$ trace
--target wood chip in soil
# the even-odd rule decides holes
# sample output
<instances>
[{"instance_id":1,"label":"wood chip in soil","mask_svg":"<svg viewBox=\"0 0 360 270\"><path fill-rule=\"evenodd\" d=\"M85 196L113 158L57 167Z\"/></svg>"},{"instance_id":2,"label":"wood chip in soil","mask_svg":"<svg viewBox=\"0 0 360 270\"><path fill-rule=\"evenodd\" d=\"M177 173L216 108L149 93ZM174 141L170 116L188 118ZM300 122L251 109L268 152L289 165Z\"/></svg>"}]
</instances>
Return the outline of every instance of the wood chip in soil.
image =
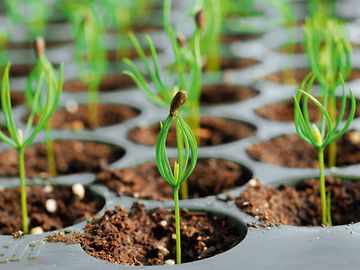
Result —
<instances>
[{"instance_id":1,"label":"wood chip in soil","mask_svg":"<svg viewBox=\"0 0 360 270\"><path fill-rule=\"evenodd\" d=\"M107 210L101 218L95 219L85 227L84 233L79 237L72 237L72 241L77 240L82 246L85 251L92 256L113 263L142 266L143 265L161 265L170 260L175 260L175 238L174 217L172 209L157 208L149 212L146 211L142 205L135 203L129 213L123 207L119 206L112 210ZM181 210L181 219L182 262L189 262L210 257L223 252L231 248L240 242L244 236L239 233L239 229L225 217L218 216L214 216L205 212L193 212L186 210ZM64 241L63 237L56 236L49 241Z\"/></svg>"},{"instance_id":2,"label":"wood chip in soil","mask_svg":"<svg viewBox=\"0 0 360 270\"><path fill-rule=\"evenodd\" d=\"M307 68L297 68L293 69L289 69L274 73L270 74L265 77L265 79L273 82L285 84L300 84L310 72L311 71ZM360 78L360 70L355 69L353 70L352 70L349 77L346 81L351 81Z\"/></svg>"},{"instance_id":3,"label":"wood chip in soil","mask_svg":"<svg viewBox=\"0 0 360 270\"><path fill-rule=\"evenodd\" d=\"M319 184L319 179L309 179L298 183L295 187L284 184L277 188L269 186L265 186L258 181L255 182L242 192L240 196L234 200L238 207L247 213L257 218L265 226L270 226L283 224L297 226L321 226L321 204ZM360 221L360 181L345 181L338 178L330 177L326 177L326 191L331 193L331 213L333 225L341 225L353 223Z\"/></svg>"},{"instance_id":4,"label":"wood chip in soil","mask_svg":"<svg viewBox=\"0 0 360 270\"><path fill-rule=\"evenodd\" d=\"M273 121L292 122L294 121L294 100L293 99L285 101L269 104L256 109L256 113L262 117L269 120ZM308 107L309 118L313 122L319 120L320 113L318 108L313 102L309 102ZM347 102L347 106L345 111L344 120L348 117L350 109L350 101L348 98ZM357 103L357 107L355 117L360 117L360 105L358 100ZM341 107L341 100L339 97L336 101L337 105L337 112L338 114Z\"/></svg>"},{"instance_id":5,"label":"wood chip in soil","mask_svg":"<svg viewBox=\"0 0 360 270\"><path fill-rule=\"evenodd\" d=\"M147 199L162 200L170 200L174 197L172 189L160 175L154 162L147 162L136 166L127 168L108 170L101 172L97 175L97 181L106 185L109 189L114 191L120 196L125 195ZM189 198L195 198L216 195L236 187L242 186L251 178L252 174L249 170L237 163L230 161L218 159L200 159L193 173L187 181L189 190Z\"/></svg>"},{"instance_id":6,"label":"wood chip in soil","mask_svg":"<svg viewBox=\"0 0 360 270\"><path fill-rule=\"evenodd\" d=\"M200 141L199 146L210 146L228 143L251 136L255 133L255 128L249 124L240 121L210 116L202 116L201 119L200 128L197 135L198 135ZM152 146L156 144L156 139L160 129L159 123L154 125L134 128L129 132L128 137L130 140L136 143ZM169 131L168 136L167 145L174 147L176 146L176 134L174 126L172 126Z\"/></svg>"},{"instance_id":7,"label":"wood chip in soil","mask_svg":"<svg viewBox=\"0 0 360 270\"><path fill-rule=\"evenodd\" d=\"M258 93L257 91L249 87L236 85L226 84L212 84L210 85L204 85L201 92L200 103L202 105L207 105L226 104L244 100L251 98L257 95Z\"/></svg>"},{"instance_id":8,"label":"wood chip in soil","mask_svg":"<svg viewBox=\"0 0 360 270\"><path fill-rule=\"evenodd\" d=\"M72 108L63 108L57 109L51 119L51 125L53 129L78 130L93 129L90 123L89 118L88 111L88 106L84 104L80 104ZM98 115L99 125L96 127L103 127L118 124L135 117L139 114L139 111L131 107L126 105L116 104L98 104L99 117ZM29 115L28 114L23 118L24 123ZM37 123L38 118L35 118L34 123Z\"/></svg>"},{"instance_id":9,"label":"wood chip in soil","mask_svg":"<svg viewBox=\"0 0 360 270\"><path fill-rule=\"evenodd\" d=\"M85 197L81 199L73 193L71 186L33 186L27 188L28 218L29 216L29 230L36 227L40 227L45 232L64 228L89 218L96 213L104 206L104 200L94 196L86 189ZM21 220L20 193L18 188L0 189L0 234L5 234L10 235L22 229ZM56 212L49 212L45 202L50 199L56 200Z\"/></svg>"},{"instance_id":10,"label":"wood chip in soil","mask_svg":"<svg viewBox=\"0 0 360 270\"><path fill-rule=\"evenodd\" d=\"M66 140L62 141L54 141L54 148L57 174L62 175L94 171L96 172L122 157L124 153L123 149L105 144L85 141L71 140ZM46 150L45 144L37 144L25 150L25 157L26 177L49 177ZM0 153L0 175L8 177L16 177L19 175L18 170L18 155L15 149L10 149Z\"/></svg>"},{"instance_id":11,"label":"wood chip in soil","mask_svg":"<svg viewBox=\"0 0 360 270\"><path fill-rule=\"evenodd\" d=\"M136 85L130 77L124 74L106 74L99 87L99 90L104 92L111 91L120 90L136 86ZM64 82L64 88L63 86L64 91L73 92L73 93L82 92L86 92L87 90L87 85L84 83L79 79L73 79Z\"/></svg>"},{"instance_id":12,"label":"wood chip in soil","mask_svg":"<svg viewBox=\"0 0 360 270\"><path fill-rule=\"evenodd\" d=\"M318 168L317 154L312 146L301 139L295 134L283 135L275 137L269 140L257 142L248 146L247 152L252 159L277 166L296 168ZM347 166L357 164L360 162L360 133L352 129L339 139L337 143L337 155L336 166ZM327 162L327 151L325 151L325 162Z\"/></svg>"}]
</instances>

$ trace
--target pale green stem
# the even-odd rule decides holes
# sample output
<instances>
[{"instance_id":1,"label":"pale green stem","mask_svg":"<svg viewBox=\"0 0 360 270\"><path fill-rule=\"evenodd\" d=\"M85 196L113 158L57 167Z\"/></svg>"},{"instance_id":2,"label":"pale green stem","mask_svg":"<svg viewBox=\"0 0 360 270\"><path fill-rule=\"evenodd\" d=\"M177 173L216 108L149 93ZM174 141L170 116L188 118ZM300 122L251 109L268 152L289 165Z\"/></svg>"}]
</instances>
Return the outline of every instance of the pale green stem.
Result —
<instances>
[{"instance_id":1,"label":"pale green stem","mask_svg":"<svg viewBox=\"0 0 360 270\"><path fill-rule=\"evenodd\" d=\"M337 153L336 141L334 141L330 143L329 146L328 151L329 149L328 156L328 167L331 168L336 166L336 151ZM329 96L328 105L328 109L330 118L333 124L334 123L336 122L336 97L335 95L331 95Z\"/></svg>"},{"instance_id":2,"label":"pale green stem","mask_svg":"<svg viewBox=\"0 0 360 270\"><path fill-rule=\"evenodd\" d=\"M176 123L176 133L177 143L178 155L178 159L179 167L182 168L184 163L184 146L183 137L181 132L181 128ZM180 188L181 195L182 199L187 199L188 197L188 184L186 179L182 184Z\"/></svg>"},{"instance_id":3,"label":"pale green stem","mask_svg":"<svg viewBox=\"0 0 360 270\"><path fill-rule=\"evenodd\" d=\"M328 225L327 222L327 211L326 192L325 180L324 171L324 154L323 149L319 149L318 152L319 171L320 177L320 194L321 198L322 216L322 225Z\"/></svg>"},{"instance_id":4,"label":"pale green stem","mask_svg":"<svg viewBox=\"0 0 360 270\"><path fill-rule=\"evenodd\" d=\"M54 151L54 147L52 138L51 123L51 119L46 123L45 127L46 131L46 146L47 154L48 168L50 176L56 176L57 173L56 168L55 155Z\"/></svg>"},{"instance_id":5,"label":"pale green stem","mask_svg":"<svg viewBox=\"0 0 360 270\"><path fill-rule=\"evenodd\" d=\"M20 192L21 212L22 226L24 234L28 234L28 214L27 203L26 186L25 169L24 150L26 149L20 148L18 150L19 176L20 178Z\"/></svg>"},{"instance_id":6,"label":"pale green stem","mask_svg":"<svg viewBox=\"0 0 360 270\"><path fill-rule=\"evenodd\" d=\"M89 123L92 129L93 128L94 129L98 127L99 123L98 114L98 84L90 83L88 87L88 111Z\"/></svg>"},{"instance_id":7,"label":"pale green stem","mask_svg":"<svg viewBox=\"0 0 360 270\"><path fill-rule=\"evenodd\" d=\"M177 264L181 264L181 243L180 224L180 216L179 197L178 193L179 189L178 188L174 188L173 193L174 191L174 202L175 220L176 238L176 262Z\"/></svg>"}]
</instances>

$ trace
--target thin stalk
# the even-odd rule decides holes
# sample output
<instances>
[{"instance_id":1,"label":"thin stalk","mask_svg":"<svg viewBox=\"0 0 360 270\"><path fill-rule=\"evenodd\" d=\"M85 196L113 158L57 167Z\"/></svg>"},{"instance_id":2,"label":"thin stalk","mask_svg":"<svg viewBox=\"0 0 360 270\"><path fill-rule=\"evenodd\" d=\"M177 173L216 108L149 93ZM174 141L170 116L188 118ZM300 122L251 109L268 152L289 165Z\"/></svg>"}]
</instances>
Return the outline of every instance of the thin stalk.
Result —
<instances>
[{"instance_id":1,"label":"thin stalk","mask_svg":"<svg viewBox=\"0 0 360 270\"><path fill-rule=\"evenodd\" d=\"M188 111L186 115L185 120L189 125L193 133L194 133L198 143L200 142L200 119L199 104L199 100L192 100L190 105Z\"/></svg>"},{"instance_id":2,"label":"thin stalk","mask_svg":"<svg viewBox=\"0 0 360 270\"><path fill-rule=\"evenodd\" d=\"M55 158L54 147L52 137L51 122L52 122L50 118L46 125L45 124L46 136L46 146L47 154L48 168L50 176L55 176L57 175Z\"/></svg>"},{"instance_id":3,"label":"thin stalk","mask_svg":"<svg viewBox=\"0 0 360 270\"><path fill-rule=\"evenodd\" d=\"M327 194L327 220L328 226L332 226L331 210L331 194L329 191Z\"/></svg>"},{"instance_id":4,"label":"thin stalk","mask_svg":"<svg viewBox=\"0 0 360 270\"><path fill-rule=\"evenodd\" d=\"M178 138L177 140L178 158L179 167L182 167L184 163L184 146L183 137L181 132L181 128L176 123L176 137ZM180 188L180 191L182 199L188 199L188 186L187 181L188 180L184 181Z\"/></svg>"},{"instance_id":5,"label":"thin stalk","mask_svg":"<svg viewBox=\"0 0 360 270\"><path fill-rule=\"evenodd\" d=\"M19 167L20 187L20 194L21 208L21 212L22 226L24 234L28 234L28 217L27 204L26 185L25 170L24 149L22 148L18 148L18 159Z\"/></svg>"},{"instance_id":6,"label":"thin stalk","mask_svg":"<svg viewBox=\"0 0 360 270\"><path fill-rule=\"evenodd\" d=\"M181 264L181 243L180 224L180 214L179 201L179 197L178 193L179 189L178 188L174 188L174 204L175 220L176 238L176 262L177 264Z\"/></svg>"},{"instance_id":7,"label":"thin stalk","mask_svg":"<svg viewBox=\"0 0 360 270\"><path fill-rule=\"evenodd\" d=\"M325 184L324 167L324 154L323 149L319 149L318 154L319 169L320 177L320 194L321 198L322 214L322 225L328 225L327 220L327 209L326 190Z\"/></svg>"},{"instance_id":8,"label":"thin stalk","mask_svg":"<svg viewBox=\"0 0 360 270\"><path fill-rule=\"evenodd\" d=\"M328 167L331 168L336 166L336 154L337 150L336 141L333 141L333 142L329 144L328 151L329 149L328 156ZM336 122L336 97L335 95L331 95L329 96L328 105L328 109L330 118L333 124L334 123Z\"/></svg>"},{"instance_id":9,"label":"thin stalk","mask_svg":"<svg viewBox=\"0 0 360 270\"><path fill-rule=\"evenodd\" d=\"M99 116L98 107L98 85L93 83L90 83L88 87L88 109L89 125L94 129L98 127L99 123L99 119L98 114Z\"/></svg>"}]
</instances>

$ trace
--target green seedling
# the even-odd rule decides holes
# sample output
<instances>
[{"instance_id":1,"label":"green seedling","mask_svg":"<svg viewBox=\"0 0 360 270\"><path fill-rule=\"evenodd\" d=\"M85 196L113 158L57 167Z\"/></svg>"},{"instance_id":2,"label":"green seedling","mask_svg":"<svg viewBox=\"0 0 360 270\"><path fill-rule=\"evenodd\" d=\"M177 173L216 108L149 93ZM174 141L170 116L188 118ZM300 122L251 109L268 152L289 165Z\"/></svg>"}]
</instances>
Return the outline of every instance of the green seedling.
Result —
<instances>
[{"instance_id":1,"label":"green seedling","mask_svg":"<svg viewBox=\"0 0 360 270\"><path fill-rule=\"evenodd\" d=\"M80 78L84 84L88 86L88 100L89 122L91 127L94 128L98 127L99 122L98 117L98 103L99 99L98 94L98 90L101 82L107 71L107 58L105 44L104 46L102 36L105 32L104 25L92 6L84 5L80 5L75 8L72 15L71 15L74 32L76 38L75 43L75 58L79 67L80 74Z\"/></svg>"},{"instance_id":2,"label":"green seedling","mask_svg":"<svg viewBox=\"0 0 360 270\"><path fill-rule=\"evenodd\" d=\"M5 5L8 16L9 16L14 24L19 24L27 26L32 41L38 36L44 36L47 22L51 14L49 11L49 5L48 1L44 0L29 0L25 1L17 0L5 0Z\"/></svg>"},{"instance_id":3,"label":"green seedling","mask_svg":"<svg viewBox=\"0 0 360 270\"><path fill-rule=\"evenodd\" d=\"M181 116L178 111L186 101L186 93L183 91L179 91L172 100L170 108L170 113L162 125L157 138L156 149L156 164L161 175L172 188L174 196L174 203L176 238L176 263L181 264L181 245L180 222L179 191L181 186L192 173L196 165L198 156L198 152L196 139L191 129L184 119ZM172 170L166 151L166 141L169 129L174 120L179 132L176 137L177 141L184 145L184 149L178 150L178 159L175 163L174 167Z\"/></svg>"},{"instance_id":4,"label":"green seedling","mask_svg":"<svg viewBox=\"0 0 360 270\"><path fill-rule=\"evenodd\" d=\"M242 17L257 16L261 15L261 12L257 11L254 6L254 0L241 0L237 1L229 0L223 0L221 1L223 13L225 17L231 17L238 16Z\"/></svg>"},{"instance_id":5,"label":"green seedling","mask_svg":"<svg viewBox=\"0 0 360 270\"><path fill-rule=\"evenodd\" d=\"M335 17L336 4L336 0L309 0L308 3L308 9L311 17L318 17L316 16L325 17L329 17L327 18Z\"/></svg>"},{"instance_id":6,"label":"green seedling","mask_svg":"<svg viewBox=\"0 0 360 270\"><path fill-rule=\"evenodd\" d=\"M45 84L42 86L49 88L51 92L58 88L58 81L56 77L56 73L52 65L48 59L45 54L45 41L40 36L36 40L36 53L37 57L36 62L34 68L29 76L27 80L25 91L26 102L31 112L29 118L28 124L33 123L35 117L39 118L44 109L45 104L41 102L43 97L37 92L38 85ZM49 174L54 177L57 174L56 167L54 149L52 138L51 125L51 117L45 125L46 137L46 145L48 166ZM58 107L58 104L54 104L54 106ZM35 99L39 99L36 102ZM29 129L31 127L26 127Z\"/></svg>"},{"instance_id":7,"label":"green seedling","mask_svg":"<svg viewBox=\"0 0 360 270\"><path fill-rule=\"evenodd\" d=\"M329 115L334 124L336 120L336 97L335 92L337 88L341 83L340 77L341 78L347 79L351 70L351 47L343 31L341 23L336 20L323 17L319 17L312 19L307 19L305 25L305 44L308 60L316 79L319 83L321 88L321 96L324 106L328 108ZM336 143L335 141L329 145L329 151L328 166L332 167L336 165Z\"/></svg>"},{"instance_id":8,"label":"green seedling","mask_svg":"<svg viewBox=\"0 0 360 270\"><path fill-rule=\"evenodd\" d=\"M348 117L344 120L347 100L344 83L340 74L340 78L342 89L341 106L338 117L334 124L325 106L310 94L313 83L315 78L315 74L309 74L304 80L294 96L295 105L294 112L295 127L298 134L303 140L310 144L316 149L318 156L320 183L320 192L322 212L321 220L323 225L330 226L331 224L330 203L330 194L326 195L326 191L324 171L324 151L327 146L338 139L348 130L355 115L356 105L356 100L350 88L349 91L351 105ZM324 123L319 126L311 123L308 112L308 102L309 100L315 104L320 111L321 119L324 119Z\"/></svg>"},{"instance_id":9,"label":"green seedling","mask_svg":"<svg viewBox=\"0 0 360 270\"><path fill-rule=\"evenodd\" d=\"M22 228L24 233L28 234L28 215L27 206L26 183L25 163L24 156L25 151L33 142L36 137L43 129L55 111L62 91L62 65L60 69L60 76L59 80L51 73L47 71L41 77L37 84L35 91L32 108L42 108L36 112L40 115L38 121L33 128L31 117L27 121L25 131L16 128L13 117L10 95L9 75L10 63L6 67L2 80L1 99L3 113L7 130L8 130L9 136L0 131L0 139L18 151L18 160L20 184L21 217L22 221ZM49 82L49 86L44 94L43 85L45 81ZM37 105L38 102L43 102L42 106Z\"/></svg>"},{"instance_id":10,"label":"green seedling","mask_svg":"<svg viewBox=\"0 0 360 270\"><path fill-rule=\"evenodd\" d=\"M124 60L126 64L130 67L130 70L123 72L132 78L148 98L151 101L157 105L164 107L169 107L175 92L179 89L186 89L187 97L188 102L184 105L184 110L186 114L186 118L194 134L198 134L198 130L200 125L199 106L199 100L201 92L201 53L200 42L202 30L204 29L204 13L200 10L196 15L196 28L192 40L192 44L187 43L182 36L176 36L175 32L170 23L171 0L165 0L164 5L164 12L163 21L165 30L171 42L172 49L174 54L174 63L173 67L175 71L167 70L168 76L175 77L175 81L171 83L167 83L160 72L160 67L156 50L152 39L146 35L146 41L151 52L151 56L152 66L138 40L133 33L129 34L137 52L146 68L147 74L154 86L153 89L145 77L133 61L129 59ZM182 188L182 194L183 198L188 198L187 184L185 183ZM182 149L184 146L179 143L177 148ZM176 133L180 136L180 131L177 127Z\"/></svg>"}]
</instances>

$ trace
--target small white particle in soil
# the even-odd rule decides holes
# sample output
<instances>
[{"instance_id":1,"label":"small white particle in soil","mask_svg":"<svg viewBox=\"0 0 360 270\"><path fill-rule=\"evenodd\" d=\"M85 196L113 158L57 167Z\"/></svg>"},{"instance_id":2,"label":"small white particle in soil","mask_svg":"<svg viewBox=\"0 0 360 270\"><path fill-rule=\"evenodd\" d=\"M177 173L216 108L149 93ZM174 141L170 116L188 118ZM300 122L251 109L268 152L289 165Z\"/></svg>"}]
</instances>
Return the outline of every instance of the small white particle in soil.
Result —
<instances>
[{"instance_id":1,"label":"small white particle in soil","mask_svg":"<svg viewBox=\"0 0 360 270\"><path fill-rule=\"evenodd\" d=\"M135 198L139 198L140 197L139 193L135 193L137 192L133 193L133 197Z\"/></svg>"},{"instance_id":2,"label":"small white particle in soil","mask_svg":"<svg viewBox=\"0 0 360 270\"><path fill-rule=\"evenodd\" d=\"M250 179L252 180L249 180L249 185L252 187L256 187L258 184L258 180L254 179Z\"/></svg>"},{"instance_id":3,"label":"small white particle in soil","mask_svg":"<svg viewBox=\"0 0 360 270\"><path fill-rule=\"evenodd\" d=\"M53 191L53 187L49 185L46 185L44 188L44 192L47 193L51 193Z\"/></svg>"},{"instance_id":4,"label":"small white particle in soil","mask_svg":"<svg viewBox=\"0 0 360 270\"><path fill-rule=\"evenodd\" d=\"M83 185L79 183L77 183L73 185L72 188L73 193L81 199L83 199L85 196L85 190Z\"/></svg>"},{"instance_id":5,"label":"small white particle in soil","mask_svg":"<svg viewBox=\"0 0 360 270\"><path fill-rule=\"evenodd\" d=\"M250 202L246 201L241 204L244 206L246 206L250 204L248 203Z\"/></svg>"},{"instance_id":6,"label":"small white particle in soil","mask_svg":"<svg viewBox=\"0 0 360 270\"><path fill-rule=\"evenodd\" d=\"M174 232L172 235L172 239L176 240L176 234Z\"/></svg>"},{"instance_id":7,"label":"small white particle in soil","mask_svg":"<svg viewBox=\"0 0 360 270\"><path fill-rule=\"evenodd\" d=\"M71 113L75 113L77 112L79 107L77 101L74 100L70 100L66 102L65 107L67 111Z\"/></svg>"},{"instance_id":8,"label":"small white particle in soil","mask_svg":"<svg viewBox=\"0 0 360 270\"><path fill-rule=\"evenodd\" d=\"M165 264L170 265L175 265L175 261L171 259L169 259L165 261Z\"/></svg>"},{"instance_id":9,"label":"small white particle in soil","mask_svg":"<svg viewBox=\"0 0 360 270\"><path fill-rule=\"evenodd\" d=\"M40 234L44 232L42 228L43 227L38 226L36 227L35 227L30 230L30 234Z\"/></svg>"},{"instance_id":10,"label":"small white particle in soil","mask_svg":"<svg viewBox=\"0 0 360 270\"><path fill-rule=\"evenodd\" d=\"M51 213L52 213L56 212L57 208L57 204L56 200L52 199L48 199L45 204L46 210Z\"/></svg>"},{"instance_id":11,"label":"small white particle in soil","mask_svg":"<svg viewBox=\"0 0 360 270\"><path fill-rule=\"evenodd\" d=\"M160 224L162 227L166 227L168 223L167 222L166 220L162 220L161 222L160 220Z\"/></svg>"}]
</instances>

